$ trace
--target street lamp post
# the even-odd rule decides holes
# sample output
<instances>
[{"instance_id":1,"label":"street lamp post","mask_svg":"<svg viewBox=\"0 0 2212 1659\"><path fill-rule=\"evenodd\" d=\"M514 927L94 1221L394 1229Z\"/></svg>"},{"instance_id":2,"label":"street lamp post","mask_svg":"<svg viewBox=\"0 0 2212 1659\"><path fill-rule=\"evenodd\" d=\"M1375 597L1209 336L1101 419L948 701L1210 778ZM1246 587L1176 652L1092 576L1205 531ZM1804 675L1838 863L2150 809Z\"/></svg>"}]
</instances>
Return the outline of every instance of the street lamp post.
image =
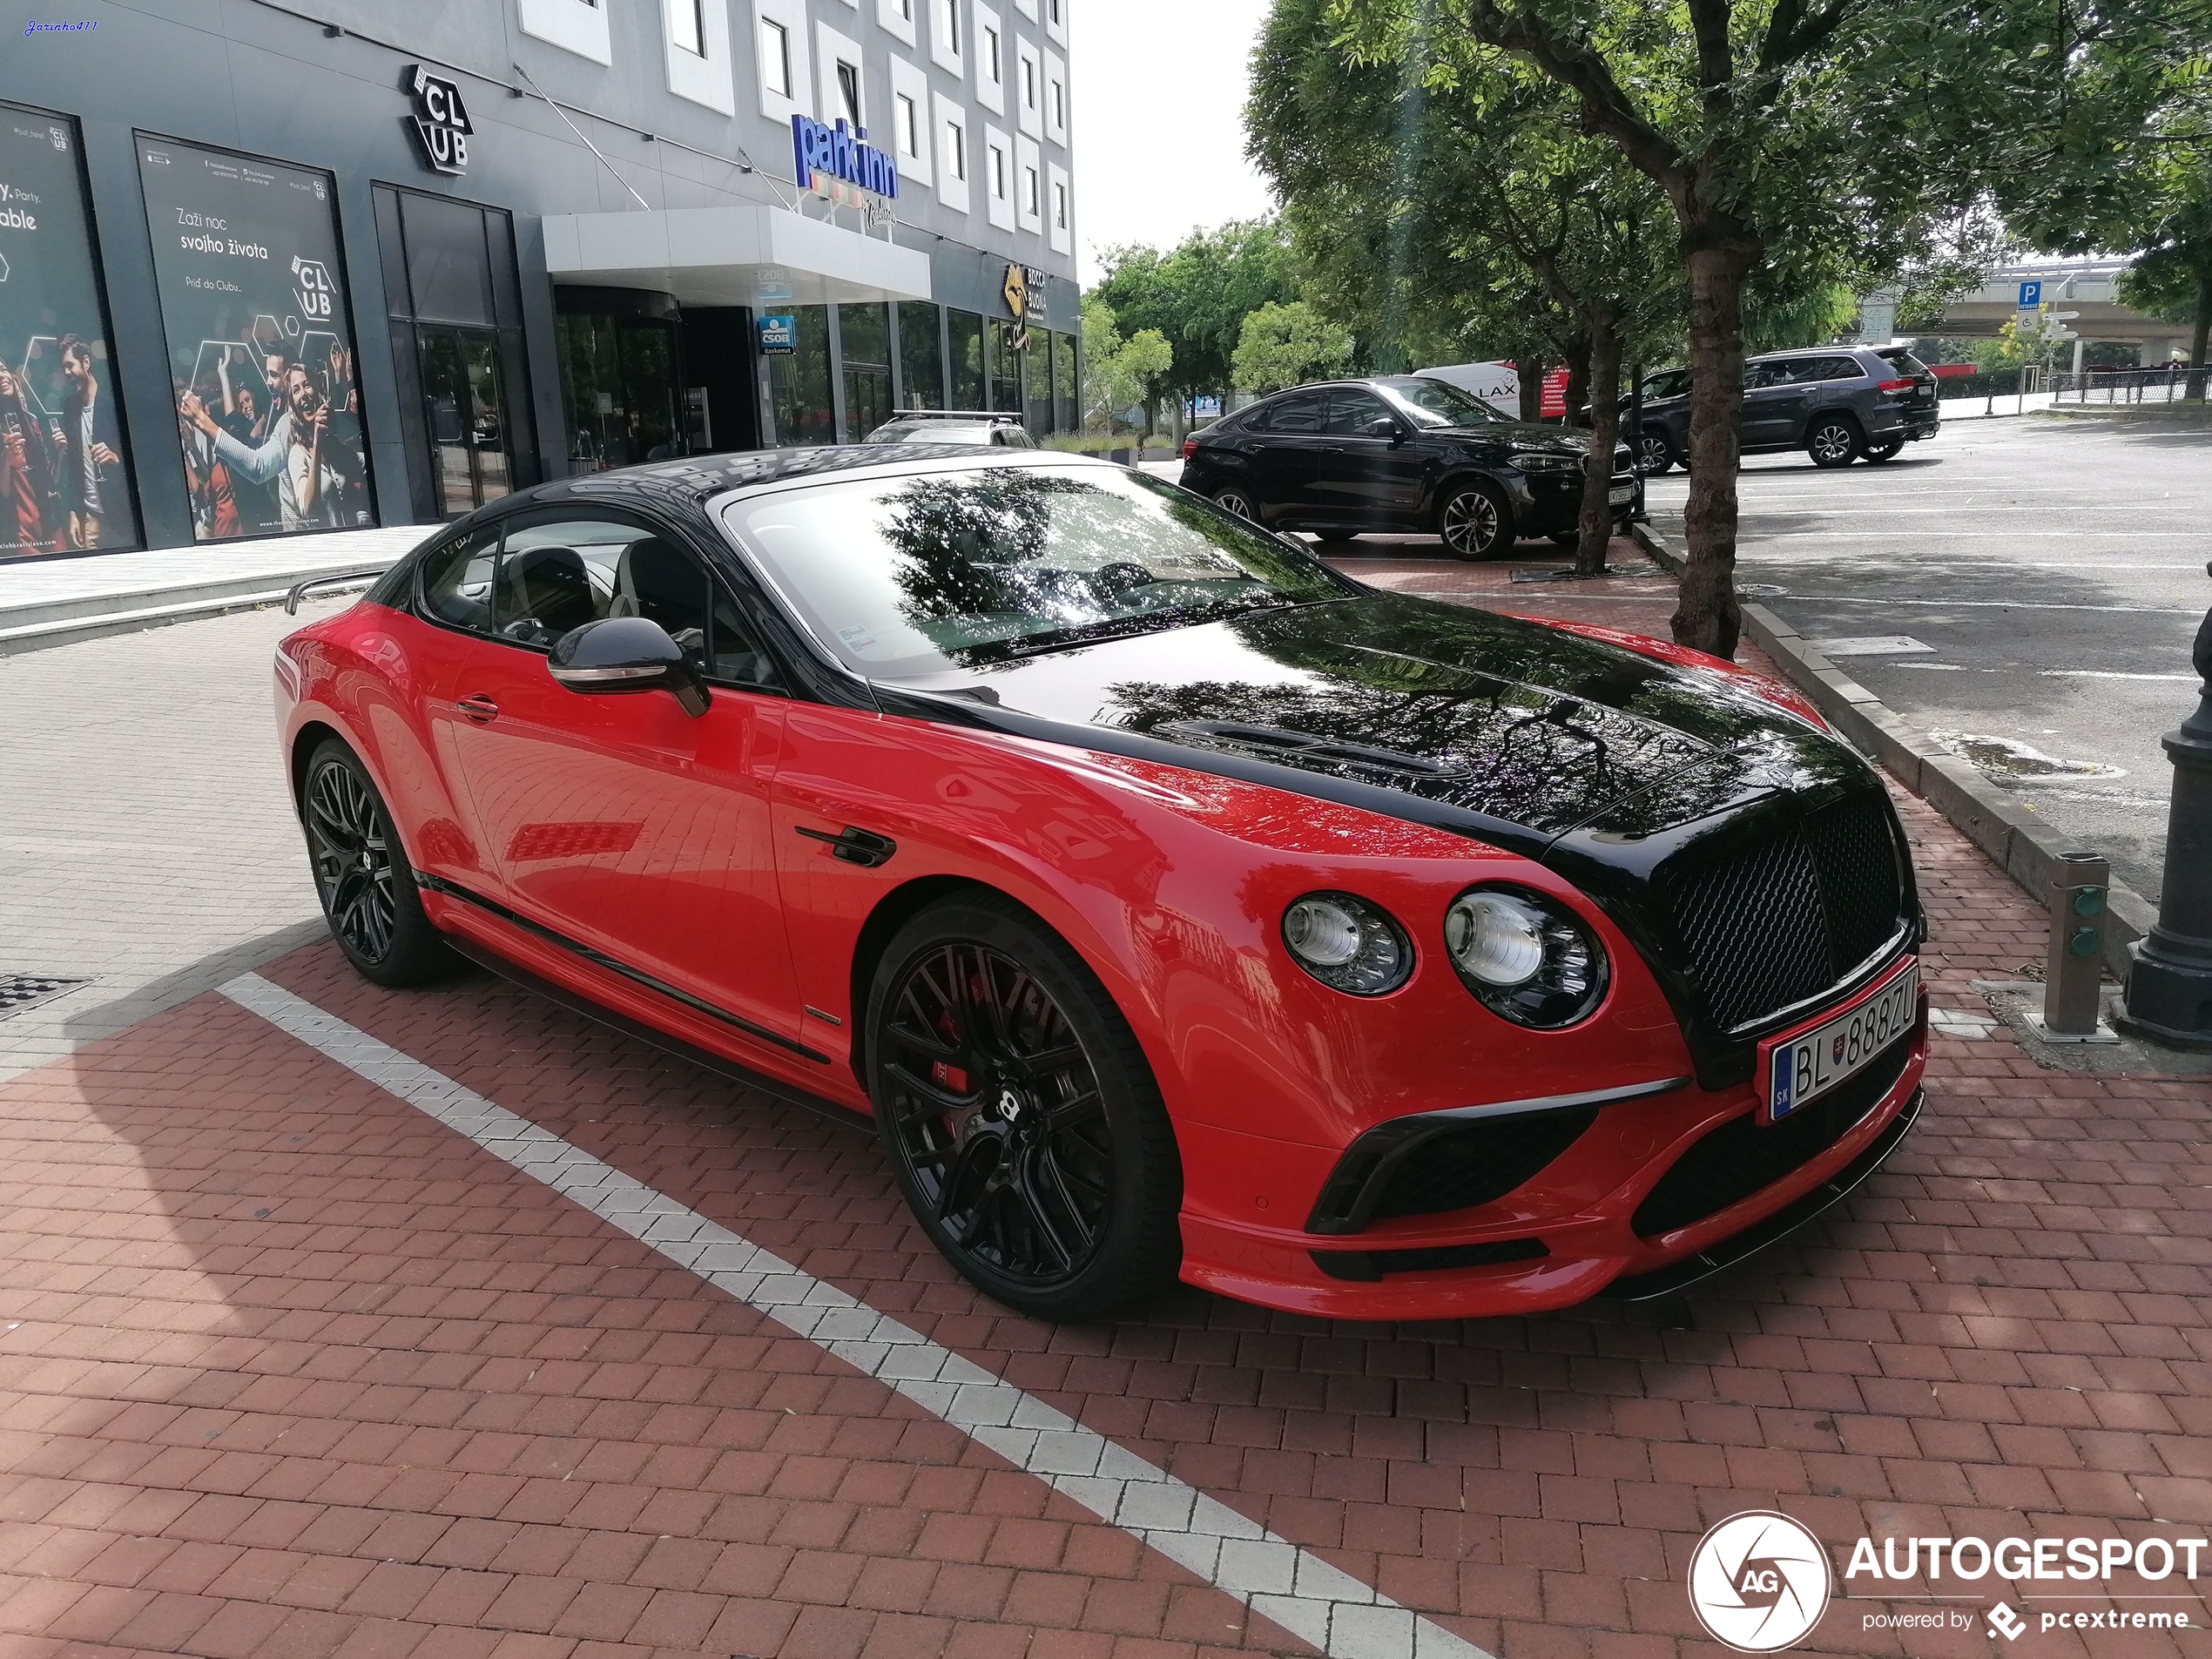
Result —
<instances>
[{"instance_id":1,"label":"street lamp post","mask_svg":"<svg viewBox=\"0 0 2212 1659\"><path fill-rule=\"evenodd\" d=\"M2174 769L2161 907L2157 922L2138 947L2124 994L2121 1026L2171 1046L2212 1050L2212 612L2209 612L2195 636L2192 663L2202 681L2199 706L2162 741Z\"/></svg>"}]
</instances>

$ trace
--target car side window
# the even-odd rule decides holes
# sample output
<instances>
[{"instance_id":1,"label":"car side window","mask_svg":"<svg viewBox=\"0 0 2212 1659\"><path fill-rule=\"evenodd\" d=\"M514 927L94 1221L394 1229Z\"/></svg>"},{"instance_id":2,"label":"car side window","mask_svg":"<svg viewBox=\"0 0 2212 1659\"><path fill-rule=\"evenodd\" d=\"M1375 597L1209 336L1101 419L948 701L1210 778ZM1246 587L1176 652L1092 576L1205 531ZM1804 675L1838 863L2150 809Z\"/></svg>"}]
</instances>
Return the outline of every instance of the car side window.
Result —
<instances>
[{"instance_id":1,"label":"car side window","mask_svg":"<svg viewBox=\"0 0 2212 1659\"><path fill-rule=\"evenodd\" d=\"M704 564L687 549L642 524L610 519L581 518L532 524L509 532L499 563L495 610L497 633L516 642L546 649L563 634L585 623L611 617L640 616L658 623L701 674L712 680L769 686L777 683L772 666L732 601L715 585Z\"/></svg>"},{"instance_id":2,"label":"car side window","mask_svg":"<svg viewBox=\"0 0 2212 1659\"><path fill-rule=\"evenodd\" d=\"M1856 360L1845 356L1824 361L1818 378L1825 380L1843 380L1861 378L1866 373Z\"/></svg>"},{"instance_id":3,"label":"car side window","mask_svg":"<svg viewBox=\"0 0 2212 1659\"><path fill-rule=\"evenodd\" d=\"M1388 417L1390 412L1379 398L1371 393L1354 390L1332 392L1328 399L1325 431L1331 435L1364 435L1366 428L1374 421Z\"/></svg>"},{"instance_id":4,"label":"car side window","mask_svg":"<svg viewBox=\"0 0 2212 1659\"><path fill-rule=\"evenodd\" d=\"M1755 362L1745 365L1743 382L1744 390L1754 390L1787 384L1789 366L1784 363L1773 362Z\"/></svg>"},{"instance_id":5,"label":"car side window","mask_svg":"<svg viewBox=\"0 0 2212 1659\"><path fill-rule=\"evenodd\" d=\"M1324 422L1325 400L1320 395L1286 400L1275 407L1267 428L1276 434L1317 434L1321 431Z\"/></svg>"},{"instance_id":6,"label":"car side window","mask_svg":"<svg viewBox=\"0 0 2212 1659\"><path fill-rule=\"evenodd\" d=\"M428 556L420 570L421 602L425 610L435 619L458 628L482 633L492 632L493 583L499 543L499 529L496 524L462 536Z\"/></svg>"}]
</instances>

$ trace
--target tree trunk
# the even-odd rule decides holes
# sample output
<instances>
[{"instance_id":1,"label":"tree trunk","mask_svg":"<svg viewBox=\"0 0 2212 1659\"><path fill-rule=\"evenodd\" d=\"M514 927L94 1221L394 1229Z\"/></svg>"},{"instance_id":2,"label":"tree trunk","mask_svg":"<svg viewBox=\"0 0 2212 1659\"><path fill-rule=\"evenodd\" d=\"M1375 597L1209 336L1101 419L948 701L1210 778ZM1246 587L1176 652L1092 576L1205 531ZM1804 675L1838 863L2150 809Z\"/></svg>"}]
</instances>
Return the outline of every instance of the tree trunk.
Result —
<instances>
[{"instance_id":1,"label":"tree trunk","mask_svg":"<svg viewBox=\"0 0 2212 1659\"><path fill-rule=\"evenodd\" d=\"M1578 577L1594 577L1604 576L1615 516L1608 499L1613 456L1619 427L1620 339L1612 316L1596 318L1588 334L1588 392L1591 421L1575 569Z\"/></svg>"},{"instance_id":2,"label":"tree trunk","mask_svg":"<svg viewBox=\"0 0 2212 1659\"><path fill-rule=\"evenodd\" d=\"M2212 334L2212 269L2201 274L2196 300L2189 370L2185 388L2186 401L2205 401L2208 336Z\"/></svg>"},{"instance_id":3,"label":"tree trunk","mask_svg":"<svg viewBox=\"0 0 2212 1659\"><path fill-rule=\"evenodd\" d=\"M1685 258L1690 287L1689 352L1691 389L1688 495L1684 512L1686 561L1671 626L1676 642L1721 658L1733 658L1742 620L1734 589L1743 374L1742 326L1743 284L1760 253L1757 240L1740 226L1726 225L1703 231L1685 227Z\"/></svg>"},{"instance_id":4,"label":"tree trunk","mask_svg":"<svg viewBox=\"0 0 2212 1659\"><path fill-rule=\"evenodd\" d=\"M1519 389L1520 418L1523 422L1534 423L1541 418L1542 385L1548 366L1540 359L1532 359L1525 354L1516 364Z\"/></svg>"}]
</instances>

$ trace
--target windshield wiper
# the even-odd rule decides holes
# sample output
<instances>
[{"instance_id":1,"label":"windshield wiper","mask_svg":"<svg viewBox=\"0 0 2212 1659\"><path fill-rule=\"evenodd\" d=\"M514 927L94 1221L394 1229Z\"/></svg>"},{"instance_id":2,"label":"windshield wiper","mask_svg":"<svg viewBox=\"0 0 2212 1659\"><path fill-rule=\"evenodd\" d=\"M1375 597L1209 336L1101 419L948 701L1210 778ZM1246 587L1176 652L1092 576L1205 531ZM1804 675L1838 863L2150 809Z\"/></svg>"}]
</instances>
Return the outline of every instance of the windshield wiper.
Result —
<instances>
[{"instance_id":1,"label":"windshield wiper","mask_svg":"<svg viewBox=\"0 0 2212 1659\"><path fill-rule=\"evenodd\" d=\"M1178 607L1065 629L1015 641L1002 642L996 647L1008 656L1022 657L1043 654L1111 639L1139 636L1187 624L1223 620L1259 610L1291 608L1303 602L1270 595L1268 598L1235 605L1220 604Z\"/></svg>"}]
</instances>

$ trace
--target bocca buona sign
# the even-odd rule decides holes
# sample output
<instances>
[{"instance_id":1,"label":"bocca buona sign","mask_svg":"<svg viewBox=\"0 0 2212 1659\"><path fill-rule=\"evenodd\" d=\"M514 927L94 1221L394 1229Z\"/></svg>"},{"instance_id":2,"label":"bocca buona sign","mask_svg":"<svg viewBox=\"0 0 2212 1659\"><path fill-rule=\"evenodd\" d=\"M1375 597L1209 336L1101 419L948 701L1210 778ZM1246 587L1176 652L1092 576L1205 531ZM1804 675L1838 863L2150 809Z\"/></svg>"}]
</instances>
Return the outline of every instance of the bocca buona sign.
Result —
<instances>
[{"instance_id":1,"label":"bocca buona sign","mask_svg":"<svg viewBox=\"0 0 2212 1659\"><path fill-rule=\"evenodd\" d=\"M804 114L792 115L795 177L801 187L842 200L845 193L839 185L884 199L896 199L899 193L899 174L895 157L865 142L865 129L855 134L840 118L833 129Z\"/></svg>"}]
</instances>

